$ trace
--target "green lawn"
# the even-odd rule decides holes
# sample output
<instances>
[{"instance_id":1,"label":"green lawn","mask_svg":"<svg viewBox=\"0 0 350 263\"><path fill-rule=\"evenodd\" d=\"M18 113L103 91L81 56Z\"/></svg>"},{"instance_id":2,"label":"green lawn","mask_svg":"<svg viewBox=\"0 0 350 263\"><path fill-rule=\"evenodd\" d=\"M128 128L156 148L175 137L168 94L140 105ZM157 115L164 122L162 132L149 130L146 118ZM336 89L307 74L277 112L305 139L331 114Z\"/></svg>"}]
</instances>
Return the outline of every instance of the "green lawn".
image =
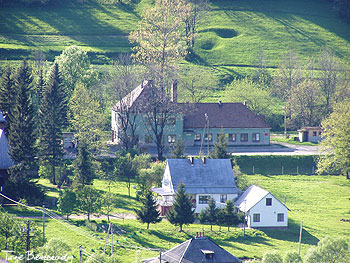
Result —
<instances>
[{"instance_id":1,"label":"green lawn","mask_svg":"<svg viewBox=\"0 0 350 263\"><path fill-rule=\"evenodd\" d=\"M237 76L252 74L257 63L257 54L261 48L265 50L268 66L273 68L277 67L281 56L287 49L293 49L299 53L301 59L304 63L311 57L317 55L324 46L330 47L341 60L348 62L350 55L350 26L338 18L329 1L307 0L284 1L272 0L263 1L253 0L239 0L233 1L225 0L211 1L211 10L206 18L200 26L195 51L199 62ZM113 57L118 52L130 51L131 46L128 41L127 36L135 27L140 18L141 10L151 1L147 0L135 1L127 1L123 4L111 5L101 5L91 1L80 4L74 1L64 0L59 4L37 8L21 5L14 3L0 7L0 60L17 60L30 55L33 50L42 49L51 60L69 45L80 45L94 56L98 55Z\"/></svg>"},{"instance_id":2,"label":"green lawn","mask_svg":"<svg viewBox=\"0 0 350 263\"><path fill-rule=\"evenodd\" d=\"M248 178L251 183L256 184L270 191L276 197L282 201L286 198L287 205L290 210L289 215L289 226L287 230L247 230L247 236L243 239L243 229L233 228L229 233L225 227L219 231L219 227L215 225L212 233L208 225L193 224L185 227L185 233L178 233L176 228L165 221L155 225L151 225L149 230L146 230L144 225L135 220L112 220L118 226L127 231L126 235L122 234L114 236L114 240L118 241L116 251L123 263L133 262L138 255L144 258L157 255L157 252L147 250L147 248L160 248L167 249L176 245L195 235L195 233L203 230L221 246L238 257L261 257L267 250L278 250L282 255L289 250L297 250L298 246L299 226L301 220L304 226L301 250L303 256L307 249L316 244L322 238L326 236L336 237L341 236L349 238L350 234L349 223L339 221L343 219L350 219L350 182L342 176L305 176L301 175L295 176L291 175L275 176L249 175ZM46 233L48 238L58 236L64 239L73 249L72 254L78 255L78 245L83 245L84 249L98 251L103 247L104 233L94 233L84 227L84 232L79 231L77 226L67 227L53 220L47 220ZM131 207L138 206L134 198L129 199L126 195L126 187L122 184L116 184L111 189L123 200L121 206ZM107 183L97 180L94 185L102 191L107 191ZM92 235L97 235L95 239ZM74 220L75 224L79 222Z\"/></svg>"}]
</instances>

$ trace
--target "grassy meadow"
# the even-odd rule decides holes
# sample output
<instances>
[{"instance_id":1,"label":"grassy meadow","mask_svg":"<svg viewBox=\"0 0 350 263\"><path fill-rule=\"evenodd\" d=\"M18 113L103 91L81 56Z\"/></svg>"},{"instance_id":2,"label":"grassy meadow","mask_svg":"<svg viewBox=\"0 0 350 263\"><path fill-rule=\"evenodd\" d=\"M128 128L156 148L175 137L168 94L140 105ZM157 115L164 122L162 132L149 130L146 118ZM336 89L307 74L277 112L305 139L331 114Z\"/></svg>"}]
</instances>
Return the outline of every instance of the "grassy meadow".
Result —
<instances>
[{"instance_id":1,"label":"grassy meadow","mask_svg":"<svg viewBox=\"0 0 350 263\"><path fill-rule=\"evenodd\" d=\"M272 0L260 1L256 0L218 1L211 1L211 10L200 25L195 48L196 62L216 68L221 71L238 76L252 73L257 63L257 55L260 49L264 50L268 67L276 68L281 56L288 49L292 49L299 53L300 58L304 63L311 57L317 55L324 46L330 47L342 61L349 62L350 52L350 26L338 18L329 1L308 0L284 1ZM0 10L0 60L16 61L31 55L34 50L43 50L50 61L63 50L70 45L78 45L87 50L95 63L106 63L110 57L115 57L118 52L131 52L131 46L127 38L129 32L135 29L143 8L152 2L148 0L134 1L125 1L121 4L109 5L102 5L92 1L88 1L82 4L75 1L63 0L53 5L38 7L24 6L17 3L12 3L2 6Z\"/></svg>"},{"instance_id":2,"label":"grassy meadow","mask_svg":"<svg viewBox=\"0 0 350 263\"><path fill-rule=\"evenodd\" d=\"M340 221L342 219L349 219L350 215L349 203L350 191L350 182L342 176L318 176L288 175L274 176L248 175L249 182L260 186L266 189L283 202L286 198L287 205L290 210L288 218L290 226L285 230L275 229L261 230L247 229L245 239L241 228L231 228L229 233L225 227L214 226L212 232L209 225L193 224L185 227L185 232L179 234L178 229L164 220L159 224L151 225L149 230L145 229L145 225L130 219L112 219L113 222L126 231L126 234L119 234L114 236L114 242L118 241L115 250L122 262L131 263L138 257L146 258L157 255L158 252L152 251L145 248L157 248L168 249L194 236L196 232L205 231L206 235L233 254L242 258L261 258L264 253L269 250L278 250L282 255L287 251L298 249L299 225L302 220L303 228L301 252L303 256L309 247L316 245L321 238L328 236L349 238L350 234L349 223ZM49 218L46 225L46 233L48 240L52 237L61 237L72 249L72 255L78 255L79 245L83 245L84 249L91 253L99 251L103 248L106 234L94 232L82 226L82 219L72 219L70 227ZM129 213L130 209L138 206L135 196L135 191L132 191L132 198L127 197L127 189L123 183L117 183L111 186L111 191L118 195L119 200L116 204L116 212L122 211ZM96 179L93 185L102 192L108 190L107 183ZM19 213L13 207L10 213ZM96 223L106 222L97 218ZM40 225L41 219L35 219ZM47 182L43 182L47 188Z\"/></svg>"}]
</instances>

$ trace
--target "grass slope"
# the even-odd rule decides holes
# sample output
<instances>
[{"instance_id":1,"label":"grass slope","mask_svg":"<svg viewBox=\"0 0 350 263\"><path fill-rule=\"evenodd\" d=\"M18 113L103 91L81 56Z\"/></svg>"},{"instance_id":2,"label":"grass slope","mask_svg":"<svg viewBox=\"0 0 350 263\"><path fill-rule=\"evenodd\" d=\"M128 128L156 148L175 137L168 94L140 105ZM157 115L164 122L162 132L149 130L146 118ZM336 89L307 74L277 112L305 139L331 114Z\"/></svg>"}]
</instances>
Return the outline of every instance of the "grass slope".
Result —
<instances>
[{"instance_id":1,"label":"grass slope","mask_svg":"<svg viewBox=\"0 0 350 263\"><path fill-rule=\"evenodd\" d=\"M322 238L326 236L349 238L350 234L349 222L339 221L350 217L349 203L350 191L350 182L342 176L305 176L301 175L295 176L290 175L276 176L249 175L248 178L250 182L258 185L268 190L276 197L282 201L286 198L289 209L289 226L287 230L247 230L245 239L243 236L243 230L238 228L232 228L229 233L225 227L219 231L219 226L214 226L212 233L208 225L193 224L185 227L185 233L179 233L176 228L165 221L155 225L151 225L149 230L146 230L144 225L135 220L112 220L119 226L127 231L127 234L114 235L114 240L118 242L115 250L122 262L129 263L134 262L137 257L146 258L157 255L157 252L146 250L150 247L168 249L194 236L196 232L203 231L218 244L236 256L249 258L256 257L261 258L265 251L276 250L283 255L286 251L298 249L299 227L300 221L303 221L303 230L301 251L304 256L307 249L316 244ZM54 220L47 220L46 231L47 238L60 236L71 246L73 255L78 255L79 244L92 253L91 249L98 252L103 248L103 244L106 234L91 232L87 236L85 226L84 235L79 234L76 226L68 228ZM108 185L98 180L95 186L102 191L106 191ZM125 194L125 186L120 184L114 188L113 192ZM137 205L131 197L129 206ZM92 240L86 237L91 235L98 235ZM74 220L75 225L80 225L81 221ZM36 220L40 223L40 219Z\"/></svg>"},{"instance_id":2,"label":"grass slope","mask_svg":"<svg viewBox=\"0 0 350 263\"><path fill-rule=\"evenodd\" d=\"M282 1L276 0L238 0L234 1L224 0L216 0L211 3L212 9L200 27L195 49L197 56L198 62L208 65L215 66L231 74L239 75L250 74L257 64L256 56L260 49L264 49L269 67L276 67L281 56L288 48L294 49L300 54L300 58L305 61L310 57L315 55L325 46L331 48L341 60L349 62L350 52L350 26L338 18L329 1L309 0ZM130 51L131 47L127 39L128 33L135 28L140 18L141 9L151 1L146 0L114 5L100 5L92 1L82 4L72 1L65 0L55 6L34 7L24 6L14 3L0 7L0 60L17 60L30 55L33 50L39 49L45 51L51 60L69 45L80 45L92 53L113 57L118 52Z\"/></svg>"}]
</instances>

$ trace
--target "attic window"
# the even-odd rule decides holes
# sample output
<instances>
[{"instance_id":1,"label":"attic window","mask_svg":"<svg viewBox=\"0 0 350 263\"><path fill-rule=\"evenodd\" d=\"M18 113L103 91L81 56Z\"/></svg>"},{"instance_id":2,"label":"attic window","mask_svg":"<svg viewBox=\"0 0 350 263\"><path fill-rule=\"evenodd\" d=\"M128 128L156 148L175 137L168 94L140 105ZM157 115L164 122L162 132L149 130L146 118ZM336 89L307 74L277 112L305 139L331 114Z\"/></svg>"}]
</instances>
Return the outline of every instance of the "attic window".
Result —
<instances>
[{"instance_id":1,"label":"attic window","mask_svg":"<svg viewBox=\"0 0 350 263\"><path fill-rule=\"evenodd\" d=\"M213 259L214 253L214 251L208 250L201 250L203 254L204 254L206 259Z\"/></svg>"},{"instance_id":2,"label":"attic window","mask_svg":"<svg viewBox=\"0 0 350 263\"><path fill-rule=\"evenodd\" d=\"M266 198L266 206L272 206L272 198Z\"/></svg>"}]
</instances>

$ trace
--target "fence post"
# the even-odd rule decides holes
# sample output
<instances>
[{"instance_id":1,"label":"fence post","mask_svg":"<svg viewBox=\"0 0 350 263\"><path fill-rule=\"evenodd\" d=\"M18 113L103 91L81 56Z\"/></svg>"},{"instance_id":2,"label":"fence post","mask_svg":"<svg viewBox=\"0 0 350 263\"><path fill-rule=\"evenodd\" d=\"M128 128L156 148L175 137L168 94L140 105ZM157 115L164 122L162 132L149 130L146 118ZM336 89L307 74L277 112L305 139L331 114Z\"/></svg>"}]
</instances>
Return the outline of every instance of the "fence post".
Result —
<instances>
[{"instance_id":1,"label":"fence post","mask_svg":"<svg viewBox=\"0 0 350 263\"><path fill-rule=\"evenodd\" d=\"M299 167L297 165L297 174L299 174Z\"/></svg>"},{"instance_id":2,"label":"fence post","mask_svg":"<svg viewBox=\"0 0 350 263\"><path fill-rule=\"evenodd\" d=\"M255 167L253 165L253 174L255 174Z\"/></svg>"},{"instance_id":3,"label":"fence post","mask_svg":"<svg viewBox=\"0 0 350 263\"><path fill-rule=\"evenodd\" d=\"M284 166L282 166L282 176L284 173Z\"/></svg>"}]
</instances>

